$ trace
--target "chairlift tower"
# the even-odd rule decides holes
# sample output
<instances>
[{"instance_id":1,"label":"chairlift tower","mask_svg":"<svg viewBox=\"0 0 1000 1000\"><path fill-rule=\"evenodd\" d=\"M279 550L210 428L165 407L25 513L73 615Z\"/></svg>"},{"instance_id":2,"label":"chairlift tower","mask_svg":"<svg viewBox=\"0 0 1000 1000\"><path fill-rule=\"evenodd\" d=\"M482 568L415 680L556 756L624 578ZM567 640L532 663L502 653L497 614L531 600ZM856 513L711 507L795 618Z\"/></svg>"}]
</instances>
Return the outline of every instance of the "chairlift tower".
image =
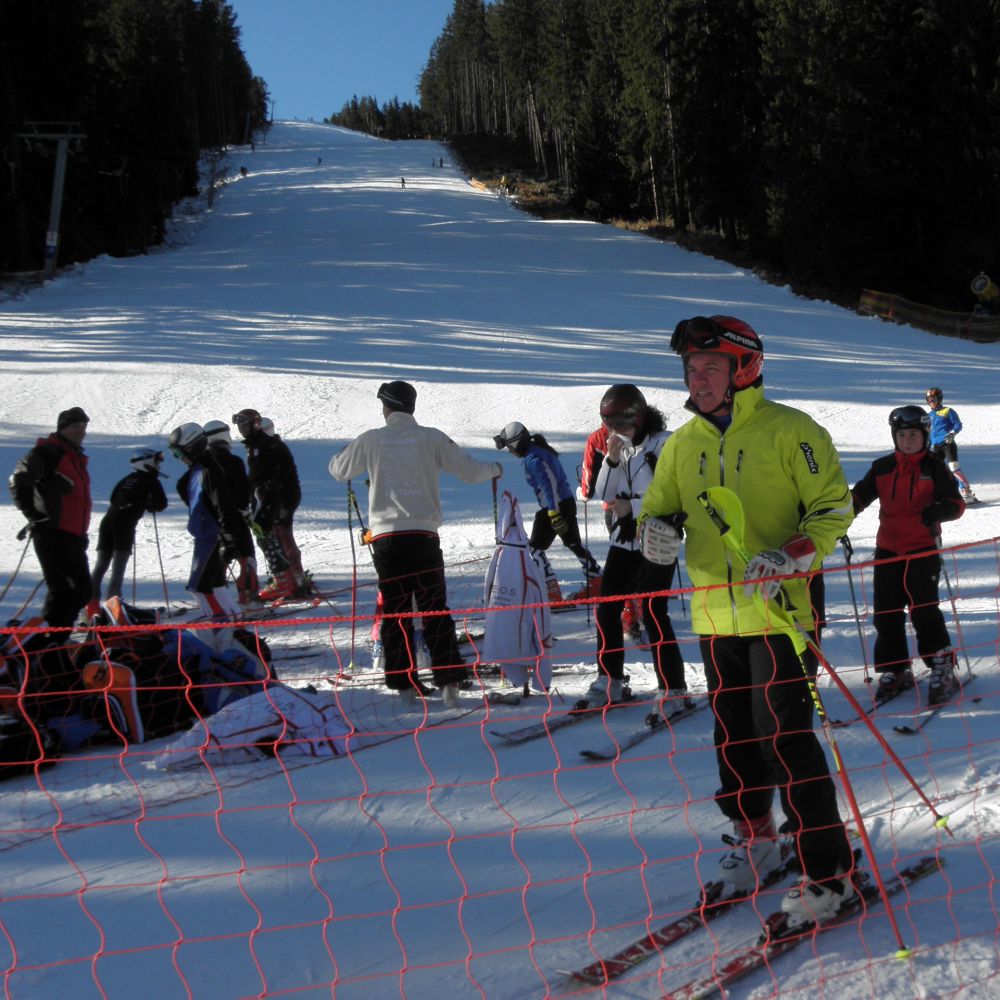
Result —
<instances>
[{"instance_id":1,"label":"chairlift tower","mask_svg":"<svg viewBox=\"0 0 1000 1000\"><path fill-rule=\"evenodd\" d=\"M53 183L48 228L46 234L44 257L44 279L51 278L56 268L60 237L59 230L67 159L71 146L74 152L79 151L86 136L77 122L25 122L26 131L18 133L18 137L24 140L29 148L45 153L47 149L45 144L54 143L56 147L56 162Z\"/></svg>"}]
</instances>

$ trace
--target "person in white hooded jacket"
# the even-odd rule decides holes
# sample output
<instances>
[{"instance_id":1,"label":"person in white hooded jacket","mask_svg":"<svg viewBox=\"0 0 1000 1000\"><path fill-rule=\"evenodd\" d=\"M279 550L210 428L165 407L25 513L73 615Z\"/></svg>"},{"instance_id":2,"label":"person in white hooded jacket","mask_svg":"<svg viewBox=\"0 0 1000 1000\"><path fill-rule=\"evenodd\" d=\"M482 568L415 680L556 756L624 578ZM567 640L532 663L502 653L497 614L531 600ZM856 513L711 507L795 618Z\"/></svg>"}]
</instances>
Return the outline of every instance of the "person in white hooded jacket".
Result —
<instances>
[{"instance_id":1,"label":"person in white hooded jacket","mask_svg":"<svg viewBox=\"0 0 1000 1000\"><path fill-rule=\"evenodd\" d=\"M594 497L607 505L612 516L609 528L611 545L605 564L600 596L621 595L621 599L599 603L596 610L599 675L587 694L591 705L618 701L627 696L624 689L624 640L621 616L626 595L665 591L672 585L676 564L658 565L644 559L637 538L637 519L644 495L652 480L658 456L668 436L663 415L657 408L648 405L641 391L633 384L617 384L610 387L601 399L600 416L608 431L608 446L596 478ZM684 664L669 616L667 596L661 595L641 599L642 615L652 650L659 691L672 700L662 708L666 714L689 707Z\"/></svg>"},{"instance_id":2,"label":"person in white hooded jacket","mask_svg":"<svg viewBox=\"0 0 1000 1000\"><path fill-rule=\"evenodd\" d=\"M385 616L381 630L386 685L412 703L429 693L417 676L411 618L391 617L411 614L414 601L418 612L447 611L446 583L438 530L442 522L439 479L443 470L470 484L498 478L503 470L498 462L481 462L461 449L440 429L419 425L414 418L417 389L402 380L382 384L376 396L381 401L385 426L365 431L330 461L329 473L340 482L366 473L369 480L369 524L373 559ZM457 704L459 685L468 675L457 644L453 619L445 614L423 616L424 630L434 680L449 707Z\"/></svg>"}]
</instances>

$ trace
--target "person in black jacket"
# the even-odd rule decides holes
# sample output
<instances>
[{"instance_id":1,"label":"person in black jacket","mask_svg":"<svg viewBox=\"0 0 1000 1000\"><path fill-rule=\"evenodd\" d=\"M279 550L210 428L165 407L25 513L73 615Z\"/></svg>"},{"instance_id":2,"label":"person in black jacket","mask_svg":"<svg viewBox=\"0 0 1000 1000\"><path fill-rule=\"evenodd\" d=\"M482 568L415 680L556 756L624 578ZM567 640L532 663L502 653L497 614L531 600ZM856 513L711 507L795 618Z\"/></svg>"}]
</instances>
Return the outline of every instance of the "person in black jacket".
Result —
<instances>
[{"instance_id":1,"label":"person in black jacket","mask_svg":"<svg viewBox=\"0 0 1000 1000\"><path fill-rule=\"evenodd\" d=\"M234 615L238 610L228 590L227 581L227 565L238 553L236 539L240 525L244 523L230 495L225 475L210 452L203 427L195 423L185 423L172 431L168 439L171 453L188 467L177 483L177 492L189 510L188 530L194 541L191 569L186 588L193 593L203 611L213 617Z\"/></svg>"},{"instance_id":2,"label":"person in black jacket","mask_svg":"<svg viewBox=\"0 0 1000 1000\"><path fill-rule=\"evenodd\" d=\"M167 499L159 478L166 478L160 470L164 457L162 452L143 447L132 454L130 460L133 470L118 482L111 493L109 509L102 518L98 531L97 556L91 575L91 598L87 606L87 619L99 613L102 581L110 565L111 571L104 597L121 596L124 574L134 546L136 527L145 512L159 513L167 507Z\"/></svg>"},{"instance_id":3,"label":"person in black jacket","mask_svg":"<svg viewBox=\"0 0 1000 1000\"><path fill-rule=\"evenodd\" d=\"M243 438L247 451L247 460L250 486L255 500L253 519L272 577L272 583L259 594L262 600L272 600L308 594L312 588L303 571L300 551L294 538L293 527L294 514L301 501L301 490L296 466L290 450L279 435L266 433L263 427L261 414L254 409L246 408L233 415L233 421Z\"/></svg>"},{"instance_id":4,"label":"person in black jacket","mask_svg":"<svg viewBox=\"0 0 1000 1000\"><path fill-rule=\"evenodd\" d=\"M86 551L91 510L90 479L82 443L87 433L89 418L81 407L73 407L58 414L56 433L37 440L36 445L19 460L10 478L9 487L14 503L29 521L18 537L30 534L48 591L41 614L52 627L71 627L91 597L91 579Z\"/></svg>"},{"instance_id":5,"label":"person in black jacket","mask_svg":"<svg viewBox=\"0 0 1000 1000\"><path fill-rule=\"evenodd\" d=\"M228 425L220 420L207 421L204 428L210 454L224 474L231 499L241 518L234 530L234 540L239 571L237 579L238 602L242 605L248 605L258 601L259 586L256 555L251 527L251 514L252 494L246 468L241 458L231 451L232 441Z\"/></svg>"}]
</instances>

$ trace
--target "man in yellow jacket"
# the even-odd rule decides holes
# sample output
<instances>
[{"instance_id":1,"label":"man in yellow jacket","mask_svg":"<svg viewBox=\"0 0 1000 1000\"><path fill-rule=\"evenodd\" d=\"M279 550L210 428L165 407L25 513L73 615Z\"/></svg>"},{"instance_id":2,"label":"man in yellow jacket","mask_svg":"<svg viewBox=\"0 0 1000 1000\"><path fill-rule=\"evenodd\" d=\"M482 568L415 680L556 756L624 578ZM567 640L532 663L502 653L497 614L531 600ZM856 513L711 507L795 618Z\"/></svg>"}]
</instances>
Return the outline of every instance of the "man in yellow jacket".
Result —
<instances>
[{"instance_id":1,"label":"man in yellow jacket","mask_svg":"<svg viewBox=\"0 0 1000 1000\"><path fill-rule=\"evenodd\" d=\"M777 787L805 875L781 903L791 920L820 921L834 914L855 893L849 877L853 860L826 757L813 729L813 706L801 663L790 638L768 624L752 591L759 586L765 600L777 598L781 583L774 577L816 570L854 519L851 495L829 434L804 412L767 400L763 392L763 345L749 324L729 316L685 319L676 327L670 347L682 357L692 419L666 441L642 506L639 530L644 557L659 564L676 558L681 542L677 515L684 514L685 559L692 585L702 589L691 597L692 629L698 634L715 720L715 740L722 786L715 795L721 811L734 823L735 835L722 838L734 849L720 858L718 877L726 893L753 893L781 861L771 804ZM755 555L745 568L733 555L697 497L712 486L725 486L740 496L745 512L744 548ZM784 582L792 615L807 629L815 629L806 576Z\"/></svg>"}]
</instances>

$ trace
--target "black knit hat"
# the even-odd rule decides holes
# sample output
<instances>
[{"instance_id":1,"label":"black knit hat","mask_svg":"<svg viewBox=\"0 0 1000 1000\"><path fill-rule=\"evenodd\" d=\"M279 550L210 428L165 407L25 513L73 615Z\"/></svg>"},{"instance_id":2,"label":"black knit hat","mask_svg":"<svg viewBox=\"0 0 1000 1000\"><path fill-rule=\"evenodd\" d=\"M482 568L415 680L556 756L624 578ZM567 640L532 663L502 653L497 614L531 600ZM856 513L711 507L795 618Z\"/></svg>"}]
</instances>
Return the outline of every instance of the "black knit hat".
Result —
<instances>
[{"instance_id":1,"label":"black knit hat","mask_svg":"<svg viewBox=\"0 0 1000 1000\"><path fill-rule=\"evenodd\" d=\"M57 432L72 424L80 422L89 423L89 417L81 407L76 406L59 413L57 420Z\"/></svg>"},{"instance_id":2,"label":"black knit hat","mask_svg":"<svg viewBox=\"0 0 1000 1000\"><path fill-rule=\"evenodd\" d=\"M410 414L414 414L417 393L416 389L409 383L399 380L381 384L376 397L392 410L399 411Z\"/></svg>"}]
</instances>

